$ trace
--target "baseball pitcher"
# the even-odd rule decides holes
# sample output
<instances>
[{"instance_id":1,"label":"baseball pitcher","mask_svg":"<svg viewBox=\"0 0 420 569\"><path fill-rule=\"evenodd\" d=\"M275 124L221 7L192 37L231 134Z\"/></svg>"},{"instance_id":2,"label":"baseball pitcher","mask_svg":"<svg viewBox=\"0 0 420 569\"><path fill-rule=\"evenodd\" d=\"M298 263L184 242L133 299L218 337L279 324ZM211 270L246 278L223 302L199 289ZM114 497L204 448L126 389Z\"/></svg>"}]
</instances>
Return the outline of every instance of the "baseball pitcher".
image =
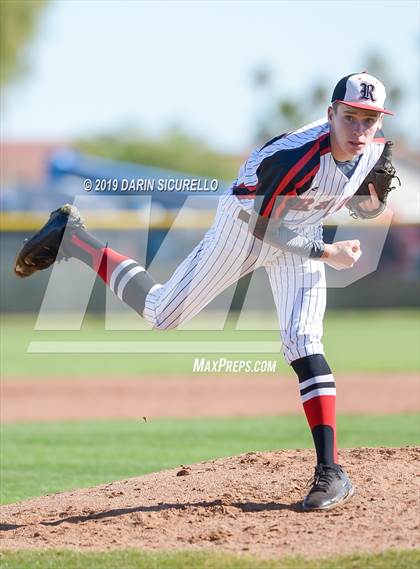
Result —
<instances>
[{"instance_id":1,"label":"baseball pitcher","mask_svg":"<svg viewBox=\"0 0 420 569\"><path fill-rule=\"evenodd\" d=\"M106 246L89 233L77 209L68 204L52 212L48 221L23 247L16 260L15 272L18 277L27 277L57 261L74 257L92 268L119 298L159 330L174 329L193 317L220 293L243 276L260 267L267 271L277 311L284 356L297 374L302 404L312 433L316 454L315 474L312 486L302 505L305 511L330 509L345 503L353 496L355 489L343 468L338 463L336 425L336 388L333 374L327 362L322 341L324 315L326 302L325 263L339 270L353 267L362 254L359 240L352 240L328 244L323 241L322 226L324 219L345 205L354 216L369 219L383 212L395 173L391 160L391 142L385 140L381 131L383 116L394 114L384 107L386 95L384 85L374 77L364 72L344 76L336 85L326 117L296 130L280 135L254 151L241 167L237 178L220 200L214 222L202 240L163 284L157 284L147 270L134 260Z\"/></svg>"}]
</instances>

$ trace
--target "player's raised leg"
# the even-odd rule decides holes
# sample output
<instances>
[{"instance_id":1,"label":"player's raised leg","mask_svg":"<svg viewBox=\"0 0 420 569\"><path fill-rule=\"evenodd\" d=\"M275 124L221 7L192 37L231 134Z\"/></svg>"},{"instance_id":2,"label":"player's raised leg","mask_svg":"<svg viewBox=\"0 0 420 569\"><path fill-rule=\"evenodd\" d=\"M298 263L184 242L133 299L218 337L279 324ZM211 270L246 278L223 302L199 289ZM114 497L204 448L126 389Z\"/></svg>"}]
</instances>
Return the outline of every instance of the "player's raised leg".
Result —
<instances>
[{"instance_id":1,"label":"player's raised leg","mask_svg":"<svg viewBox=\"0 0 420 569\"><path fill-rule=\"evenodd\" d=\"M149 273L134 260L106 246L89 233L77 209L72 206L64 206L53 212L44 227L26 243L18 256L15 267L16 275L23 277L29 276L34 272L48 267L57 260L73 257L78 259L92 268L105 282L117 296L158 329L173 329L192 318L214 298L242 276L263 265L274 249L251 235L246 226L235 214L238 207L230 195L221 198L215 221L203 239L180 265L167 282L162 285L156 283Z\"/></svg>"}]
</instances>

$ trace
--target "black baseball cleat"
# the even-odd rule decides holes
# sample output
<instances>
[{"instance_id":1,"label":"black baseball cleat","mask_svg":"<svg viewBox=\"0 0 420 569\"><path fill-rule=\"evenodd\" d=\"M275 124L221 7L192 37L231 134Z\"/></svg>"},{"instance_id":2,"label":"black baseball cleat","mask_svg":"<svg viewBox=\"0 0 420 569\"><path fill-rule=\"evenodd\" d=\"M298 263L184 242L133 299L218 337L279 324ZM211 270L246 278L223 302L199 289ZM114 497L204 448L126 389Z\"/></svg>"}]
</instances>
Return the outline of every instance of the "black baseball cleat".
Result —
<instances>
[{"instance_id":1,"label":"black baseball cleat","mask_svg":"<svg viewBox=\"0 0 420 569\"><path fill-rule=\"evenodd\" d=\"M303 511L328 510L340 506L348 501L355 494L355 489L343 468L339 465L332 465L318 464L315 468L315 473L311 489L303 501L302 505Z\"/></svg>"},{"instance_id":2,"label":"black baseball cleat","mask_svg":"<svg viewBox=\"0 0 420 569\"><path fill-rule=\"evenodd\" d=\"M16 275L22 278L27 277L37 271L46 269L55 262L63 259L67 259L72 256L66 248L63 238L65 231L72 233L79 229L86 229L85 223L76 207L68 204L66 204L51 213L49 219L45 224L35 235L25 242L17 257L14 269Z\"/></svg>"}]
</instances>

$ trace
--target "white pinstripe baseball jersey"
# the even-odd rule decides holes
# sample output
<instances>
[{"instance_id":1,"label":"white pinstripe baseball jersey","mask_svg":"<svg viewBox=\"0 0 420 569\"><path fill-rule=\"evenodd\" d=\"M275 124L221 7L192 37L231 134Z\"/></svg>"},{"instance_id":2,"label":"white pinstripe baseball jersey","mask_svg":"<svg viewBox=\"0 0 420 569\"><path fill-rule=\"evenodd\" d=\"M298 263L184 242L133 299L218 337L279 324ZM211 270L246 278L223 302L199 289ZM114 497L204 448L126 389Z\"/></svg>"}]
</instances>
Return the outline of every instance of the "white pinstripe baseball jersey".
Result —
<instances>
[{"instance_id":1,"label":"white pinstripe baseball jersey","mask_svg":"<svg viewBox=\"0 0 420 569\"><path fill-rule=\"evenodd\" d=\"M255 207L263 217L272 217L281 219L282 224L305 236L318 233L316 229L324 219L342 207L348 199L352 197L383 151L385 141L382 136L375 139L373 143L366 148L352 176L349 180L337 166L330 152L329 125L326 119L321 119L297 130L274 139L252 153L246 162L241 166L238 177L234 182L230 191L241 199L248 198L255 199Z\"/></svg>"}]
</instances>

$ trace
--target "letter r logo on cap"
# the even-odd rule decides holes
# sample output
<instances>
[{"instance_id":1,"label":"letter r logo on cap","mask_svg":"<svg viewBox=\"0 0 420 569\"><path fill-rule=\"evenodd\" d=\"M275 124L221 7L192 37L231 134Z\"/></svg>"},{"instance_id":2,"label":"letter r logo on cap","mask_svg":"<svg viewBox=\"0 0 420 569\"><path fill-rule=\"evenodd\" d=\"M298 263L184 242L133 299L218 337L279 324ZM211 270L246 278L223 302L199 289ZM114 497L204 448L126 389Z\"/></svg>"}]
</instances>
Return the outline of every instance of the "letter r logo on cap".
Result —
<instances>
[{"instance_id":1,"label":"letter r logo on cap","mask_svg":"<svg viewBox=\"0 0 420 569\"><path fill-rule=\"evenodd\" d=\"M360 85L361 89L360 94L360 98L368 100L369 99L373 102L376 100L373 95L373 91L375 90L375 86L372 84L365 83L361 83Z\"/></svg>"}]
</instances>

